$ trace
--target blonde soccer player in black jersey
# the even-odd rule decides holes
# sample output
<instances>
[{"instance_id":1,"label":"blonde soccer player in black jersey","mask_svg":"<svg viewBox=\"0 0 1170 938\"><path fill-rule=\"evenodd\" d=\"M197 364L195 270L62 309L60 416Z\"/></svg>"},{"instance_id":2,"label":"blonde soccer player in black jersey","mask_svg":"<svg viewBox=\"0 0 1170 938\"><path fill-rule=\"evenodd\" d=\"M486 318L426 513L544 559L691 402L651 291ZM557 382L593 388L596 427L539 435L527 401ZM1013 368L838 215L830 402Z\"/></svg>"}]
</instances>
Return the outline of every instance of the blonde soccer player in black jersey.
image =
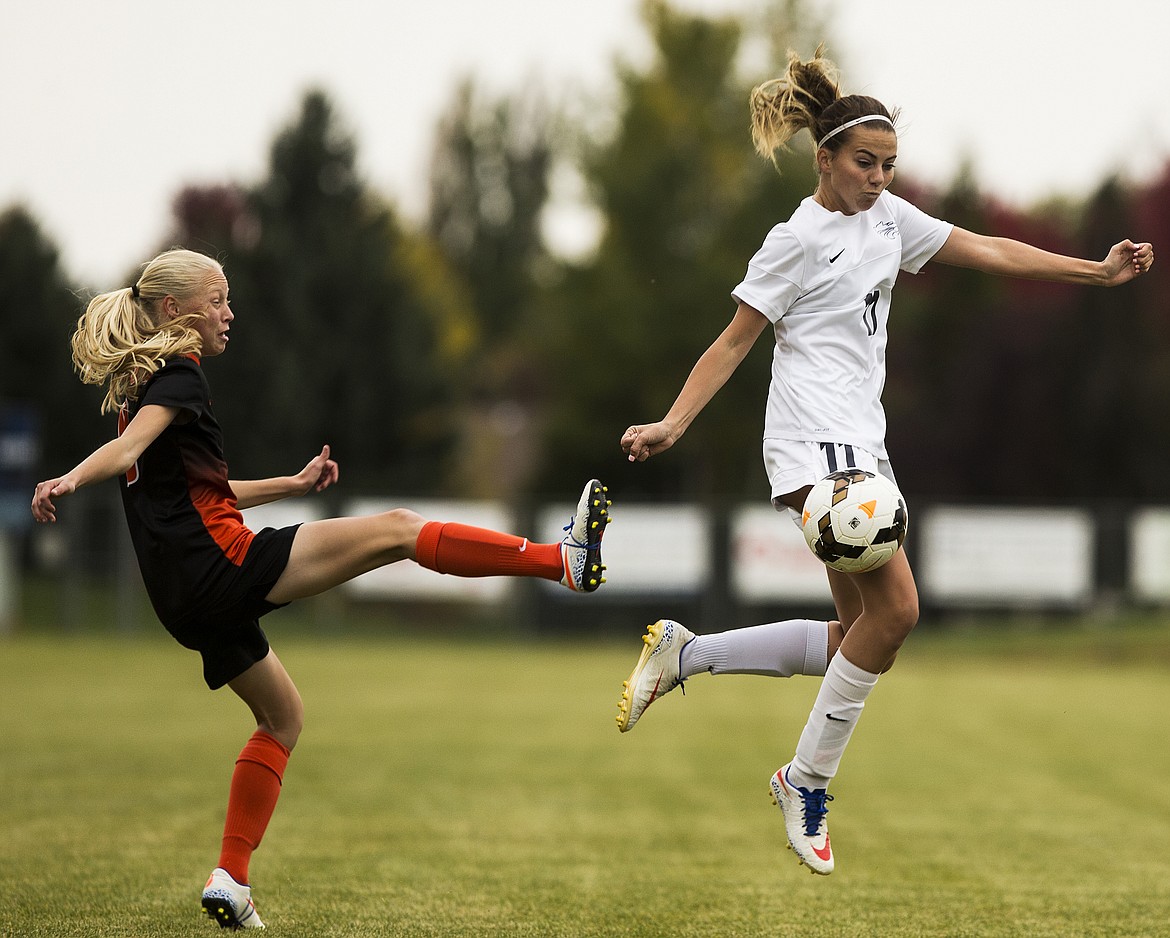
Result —
<instances>
[{"instance_id":1,"label":"blonde soccer player in black jersey","mask_svg":"<svg viewBox=\"0 0 1170 938\"><path fill-rule=\"evenodd\" d=\"M235 320L224 270L216 260L196 252L175 248L149 261L133 286L101 294L90 301L73 338L73 359L82 381L108 388L102 409L118 411L118 435L65 474L37 484L31 507L37 522L55 522L58 500L82 487L119 476L126 518L146 589L159 619L179 643L201 654L205 682L214 690L226 684L250 709L257 727L239 754L232 777L219 858L202 891L202 908L223 927L264 928L252 900L248 865L275 809L289 757L303 726L300 694L260 628L259 618L288 602L318 594L377 567L407 559L439 572L468 577L509 575L548 578L576 591L593 592L603 581L600 545L609 517L605 489L597 479L586 484L562 542L547 544L467 525L429 521L404 508L365 517L337 518L254 532L246 526L241 509L328 488L338 480L338 468L327 445L295 475L247 481L231 480L202 362L227 350Z\"/></svg>"},{"instance_id":2,"label":"blonde soccer player in black jersey","mask_svg":"<svg viewBox=\"0 0 1170 938\"><path fill-rule=\"evenodd\" d=\"M764 430L764 457L773 505L797 519L811 485L831 471L850 466L894 477L885 447L885 417L880 398L885 379L885 350L892 289L900 269L916 274L928 260L1010 277L1113 287L1140 277L1154 262L1151 244L1122 240L1100 262L1057 255L1014 240L982 236L931 217L888 191L898 155L897 114L873 97L840 93L835 67L818 51L809 62L791 54L785 76L756 87L750 98L753 138L758 153L773 160L795 134L806 129L815 141L816 191L768 234L732 295L737 305L730 324L699 359L664 419L628 427L620 442L630 461L643 461L672 447L733 372L762 333L769 329L775 342ZM632 729L650 704L697 672L777 675L823 675L822 685L791 760L773 775L769 784L783 815L790 847L814 873L830 874L836 864L827 829L828 788L868 696L919 619L918 594L908 558L901 551L883 568L856 575L826 568L837 615L835 621L794 620L699 636L674 621L662 620L649 627L642 653L623 689L617 720L622 732Z\"/></svg>"}]
</instances>

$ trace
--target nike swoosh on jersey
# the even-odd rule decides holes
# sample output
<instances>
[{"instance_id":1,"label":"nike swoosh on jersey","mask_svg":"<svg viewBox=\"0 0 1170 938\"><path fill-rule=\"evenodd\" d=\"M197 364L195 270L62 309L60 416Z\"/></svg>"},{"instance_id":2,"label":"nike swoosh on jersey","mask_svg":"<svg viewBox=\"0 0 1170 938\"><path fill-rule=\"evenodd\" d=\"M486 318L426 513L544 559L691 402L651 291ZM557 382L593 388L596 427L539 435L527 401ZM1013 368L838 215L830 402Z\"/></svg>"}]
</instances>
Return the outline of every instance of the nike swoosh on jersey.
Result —
<instances>
[{"instance_id":1,"label":"nike swoosh on jersey","mask_svg":"<svg viewBox=\"0 0 1170 938\"><path fill-rule=\"evenodd\" d=\"M842 249L829 259L829 263L832 264L843 254L843 249Z\"/></svg>"}]
</instances>

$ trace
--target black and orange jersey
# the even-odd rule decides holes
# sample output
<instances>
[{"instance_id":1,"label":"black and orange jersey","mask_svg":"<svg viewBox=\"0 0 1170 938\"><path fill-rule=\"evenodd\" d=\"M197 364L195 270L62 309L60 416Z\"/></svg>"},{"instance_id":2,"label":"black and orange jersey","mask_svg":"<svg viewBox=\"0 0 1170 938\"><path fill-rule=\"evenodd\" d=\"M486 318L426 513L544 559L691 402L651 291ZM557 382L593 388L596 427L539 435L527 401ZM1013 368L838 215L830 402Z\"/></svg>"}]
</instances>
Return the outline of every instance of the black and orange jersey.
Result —
<instances>
[{"instance_id":1,"label":"black and orange jersey","mask_svg":"<svg viewBox=\"0 0 1170 938\"><path fill-rule=\"evenodd\" d=\"M209 386L198 359L191 356L169 360L151 377L137 399L125 405L119 415L119 434L141 407L152 404L179 408L178 417L149 445L121 482L123 504L132 540L148 594L161 621L168 626L200 615L217 604L217 585L226 569L243 564L254 535L245 525L228 480L222 431L212 412Z\"/></svg>"}]
</instances>

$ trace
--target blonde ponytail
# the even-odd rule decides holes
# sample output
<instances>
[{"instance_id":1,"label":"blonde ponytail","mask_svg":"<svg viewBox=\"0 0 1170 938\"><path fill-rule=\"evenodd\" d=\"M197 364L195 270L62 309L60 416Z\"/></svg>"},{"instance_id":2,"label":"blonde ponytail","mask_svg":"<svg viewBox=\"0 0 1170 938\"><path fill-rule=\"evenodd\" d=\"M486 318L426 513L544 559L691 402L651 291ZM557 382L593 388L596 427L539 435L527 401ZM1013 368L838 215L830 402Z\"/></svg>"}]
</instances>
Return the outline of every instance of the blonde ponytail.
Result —
<instances>
[{"instance_id":1,"label":"blonde ponytail","mask_svg":"<svg viewBox=\"0 0 1170 938\"><path fill-rule=\"evenodd\" d=\"M815 142L826 141L827 135L837 136L845 123L869 117L882 120L892 128L895 118L878 99L860 95L841 96L838 67L823 55L826 46L822 43L808 62L802 61L797 53L789 52L787 67L783 77L764 82L752 90L749 101L752 139L757 152L777 165L777 154L789 150L788 143L799 131L807 129ZM844 143L845 135L840 133L840 138L831 141L830 149L836 149Z\"/></svg>"},{"instance_id":2,"label":"blonde ponytail","mask_svg":"<svg viewBox=\"0 0 1170 938\"><path fill-rule=\"evenodd\" d=\"M809 62L802 62L797 53L789 51L787 68L783 77L765 82L751 91L750 102L752 139L757 152L765 158L773 159L777 151L788 150L788 141L804 128L814 133L818 119L824 110L840 98L837 66L823 56L825 45L820 44Z\"/></svg>"},{"instance_id":3,"label":"blonde ponytail","mask_svg":"<svg viewBox=\"0 0 1170 938\"><path fill-rule=\"evenodd\" d=\"M128 400L136 399L141 387L169 359L183 355L201 353L202 342L194 327L203 317L202 312L194 312L169 320L162 311L162 301L167 295L186 300L197 294L208 271L221 271L220 264L207 256L182 249L175 249L161 254L146 265L136 285L94 296L79 320L71 341L73 365L83 383L108 387L101 409L103 413L118 409Z\"/></svg>"}]
</instances>

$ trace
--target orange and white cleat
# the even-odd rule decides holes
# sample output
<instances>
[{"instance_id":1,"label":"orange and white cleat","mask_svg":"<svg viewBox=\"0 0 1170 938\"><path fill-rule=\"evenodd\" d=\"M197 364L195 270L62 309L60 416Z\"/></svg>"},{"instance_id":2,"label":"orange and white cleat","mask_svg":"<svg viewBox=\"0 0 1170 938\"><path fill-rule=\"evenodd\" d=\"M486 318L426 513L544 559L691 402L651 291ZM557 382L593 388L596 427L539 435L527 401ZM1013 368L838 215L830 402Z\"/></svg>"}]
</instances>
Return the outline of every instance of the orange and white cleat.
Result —
<instances>
[{"instance_id":1,"label":"orange and white cleat","mask_svg":"<svg viewBox=\"0 0 1170 938\"><path fill-rule=\"evenodd\" d=\"M223 928L230 928L234 930L245 928L265 928L252 902L250 886L237 883L227 871L217 867L212 871L203 890L201 904L205 913Z\"/></svg>"},{"instance_id":2,"label":"orange and white cleat","mask_svg":"<svg viewBox=\"0 0 1170 938\"><path fill-rule=\"evenodd\" d=\"M611 503L607 497L608 490L598 479L592 479L585 485L576 512L564 529L567 533L561 543L561 552L565 574L560 583L575 592L593 592L605 581L601 552L601 543L606 528L610 520L609 509Z\"/></svg>"}]
</instances>

